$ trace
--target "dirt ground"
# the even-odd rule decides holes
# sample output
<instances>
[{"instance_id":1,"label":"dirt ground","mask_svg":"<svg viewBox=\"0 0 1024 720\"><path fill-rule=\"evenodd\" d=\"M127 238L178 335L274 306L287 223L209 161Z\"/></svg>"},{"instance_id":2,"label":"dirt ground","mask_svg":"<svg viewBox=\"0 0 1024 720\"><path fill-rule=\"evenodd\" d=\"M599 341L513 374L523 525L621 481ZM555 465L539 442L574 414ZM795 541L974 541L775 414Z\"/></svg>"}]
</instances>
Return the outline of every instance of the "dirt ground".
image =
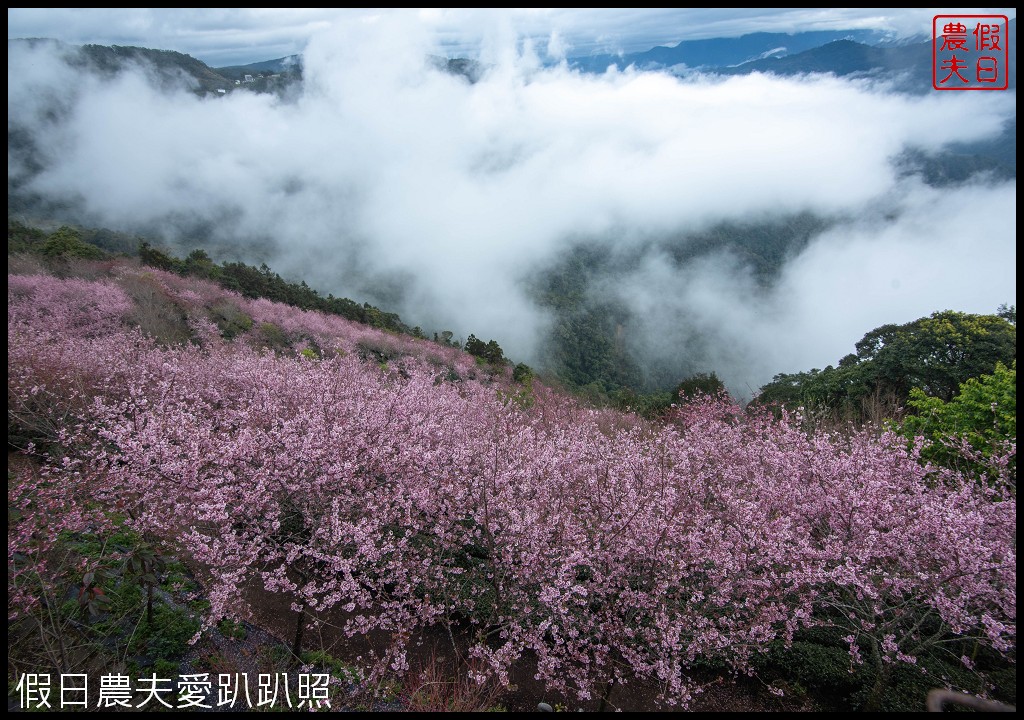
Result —
<instances>
[{"instance_id":1,"label":"dirt ground","mask_svg":"<svg viewBox=\"0 0 1024 720\"><path fill-rule=\"evenodd\" d=\"M467 681L458 683L453 680L459 638L437 627L411 642L409 652L410 672L406 678L392 681L389 690L375 699L353 694L347 709L419 710L503 708L508 711L535 712L541 702L559 710L597 711L599 704L597 700L582 704L546 690L527 661L518 662L510 676L512 688L488 687L480 688ZM294 635L296 614L290 609L290 601L281 595L250 589L246 598L255 611L245 624L246 638L231 639L214 630L191 652L187 663L210 672L274 672L285 666L291 639ZM688 710L696 712L800 712L817 710L809 700L774 696L759 678L732 678L724 674L706 673L694 678L700 688ZM345 618L340 612L307 620L303 643L304 650L319 650L344 663L358 666L360 659L374 650L374 638L349 638L340 630ZM663 711L674 709L657 703L657 688L649 683L639 682L614 687L606 700L606 711Z\"/></svg>"}]
</instances>

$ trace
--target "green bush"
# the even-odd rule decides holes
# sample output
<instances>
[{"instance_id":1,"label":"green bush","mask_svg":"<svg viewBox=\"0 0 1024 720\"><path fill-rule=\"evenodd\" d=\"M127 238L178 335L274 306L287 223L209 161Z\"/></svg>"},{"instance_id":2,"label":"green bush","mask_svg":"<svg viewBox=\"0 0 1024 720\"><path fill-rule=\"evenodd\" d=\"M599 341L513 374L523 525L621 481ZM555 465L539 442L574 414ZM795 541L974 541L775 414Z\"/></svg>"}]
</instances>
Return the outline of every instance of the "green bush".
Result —
<instances>
[{"instance_id":1,"label":"green bush","mask_svg":"<svg viewBox=\"0 0 1024 720\"><path fill-rule=\"evenodd\" d=\"M247 636L247 631L244 625L239 622L225 618L218 623L218 631L225 637L231 639L244 640Z\"/></svg>"},{"instance_id":2,"label":"green bush","mask_svg":"<svg viewBox=\"0 0 1024 720\"><path fill-rule=\"evenodd\" d=\"M189 640L198 632L201 624L186 611L187 610L160 605L154 608L154 623L150 626L140 627L139 632L132 642L129 649L136 654L144 654L164 659L182 658L187 649Z\"/></svg>"},{"instance_id":3,"label":"green bush","mask_svg":"<svg viewBox=\"0 0 1024 720\"><path fill-rule=\"evenodd\" d=\"M105 259L106 255L101 249L82 240L78 231L68 226L63 226L49 236L42 246L41 251L43 255L49 258L75 258L91 260Z\"/></svg>"},{"instance_id":4,"label":"green bush","mask_svg":"<svg viewBox=\"0 0 1024 720\"><path fill-rule=\"evenodd\" d=\"M960 385L960 392L947 402L927 395L919 388L912 389L908 404L915 412L897 426L897 430L911 439L918 435L929 441L922 451L922 458L931 462L981 476L994 476L984 461L1004 452L1009 444L1016 442L1016 361L1010 369L998 362L993 373L970 379ZM969 457L959 445L964 439L977 457ZM1011 476L1015 478L1015 455L1011 460Z\"/></svg>"},{"instance_id":5,"label":"green bush","mask_svg":"<svg viewBox=\"0 0 1024 720\"><path fill-rule=\"evenodd\" d=\"M209 310L210 319L216 324L224 339L231 340L251 329L253 325L252 319L245 314L232 303L225 301L212 306Z\"/></svg>"}]
</instances>

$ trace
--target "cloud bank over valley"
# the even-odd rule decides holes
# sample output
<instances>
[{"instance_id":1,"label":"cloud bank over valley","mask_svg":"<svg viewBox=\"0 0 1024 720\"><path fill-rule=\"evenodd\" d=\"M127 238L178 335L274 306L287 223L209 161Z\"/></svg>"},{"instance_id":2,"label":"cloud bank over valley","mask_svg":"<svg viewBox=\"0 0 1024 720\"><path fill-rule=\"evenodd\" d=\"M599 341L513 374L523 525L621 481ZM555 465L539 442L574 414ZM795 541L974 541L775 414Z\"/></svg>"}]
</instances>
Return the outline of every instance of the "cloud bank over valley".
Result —
<instances>
[{"instance_id":1,"label":"cloud bank over valley","mask_svg":"<svg viewBox=\"0 0 1024 720\"><path fill-rule=\"evenodd\" d=\"M595 75L543 64L537 50L500 26L491 33L478 83L439 70L426 59L438 50L432 35L410 15L315 34L305 52L302 88L286 98L235 91L220 97L197 97L185 84L171 92L152 82L145 68L105 77L69 66L51 45L9 44L9 179L25 197L44 197L84 224L153 233L184 247L225 247L320 289L397 310L409 324L498 340L510 357L543 366L554 325L553 309L537 299L537 280L579 248L595 248L621 259L618 272L593 275L581 303L613 302L628 311L621 339L654 380L714 369L735 391L749 394L776 374L835 363L866 331L885 322L905 322L944 308L986 313L1015 298L1015 181L980 175L963 184L929 185L895 161L909 150L935 154L951 144L990 141L1015 117L1015 92L905 94L878 82L822 76L784 78L762 75L676 77L628 70ZM751 258L726 246L687 256L686 242L718 228L785 221L795 217L816 217L811 235L785 249L767 275Z\"/></svg>"}]
</instances>

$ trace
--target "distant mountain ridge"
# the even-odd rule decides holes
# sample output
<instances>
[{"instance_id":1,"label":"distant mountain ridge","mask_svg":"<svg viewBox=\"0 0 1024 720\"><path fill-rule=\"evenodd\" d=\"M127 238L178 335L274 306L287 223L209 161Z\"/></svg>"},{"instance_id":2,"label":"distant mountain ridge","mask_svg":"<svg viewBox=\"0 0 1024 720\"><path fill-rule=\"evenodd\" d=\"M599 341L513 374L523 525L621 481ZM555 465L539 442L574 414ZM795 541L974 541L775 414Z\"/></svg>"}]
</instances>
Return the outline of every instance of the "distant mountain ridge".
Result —
<instances>
[{"instance_id":1,"label":"distant mountain ridge","mask_svg":"<svg viewBox=\"0 0 1024 720\"><path fill-rule=\"evenodd\" d=\"M110 77L125 71L131 67L142 66L152 71L152 75L164 89L181 84L183 80L200 94L213 93L234 87L234 82L194 57L172 50L161 50L134 46L74 45L51 39L13 39L8 41L9 52L19 47L49 47L59 52L63 60L72 68L92 71L101 76Z\"/></svg>"},{"instance_id":2,"label":"distant mountain ridge","mask_svg":"<svg viewBox=\"0 0 1024 720\"><path fill-rule=\"evenodd\" d=\"M931 91L931 41L895 47L876 47L845 39L835 41L803 52L783 57L771 57L748 62L738 66L714 68L712 72L729 75L765 72L781 75L793 75L811 73L832 73L838 76L875 73L906 74L906 81L901 89Z\"/></svg>"},{"instance_id":3,"label":"distant mountain ridge","mask_svg":"<svg viewBox=\"0 0 1024 720\"><path fill-rule=\"evenodd\" d=\"M813 31L794 33L780 33L758 32L731 38L716 38L682 41L673 46L658 46L642 52L622 54L603 54L568 58L568 66L589 72L603 72L613 64L621 70L633 64L639 69L661 69L683 64L690 68L705 67L726 67L738 65L769 56L780 57L805 51L838 40L850 40L867 44L891 43L895 40L891 34L873 30L840 30L836 31Z\"/></svg>"},{"instance_id":4,"label":"distant mountain ridge","mask_svg":"<svg viewBox=\"0 0 1024 720\"><path fill-rule=\"evenodd\" d=\"M301 73L302 65L302 56L298 54L241 65L226 66L214 68L216 72L232 80L242 80L246 74L263 74L267 73L276 74L295 72Z\"/></svg>"},{"instance_id":5,"label":"distant mountain ridge","mask_svg":"<svg viewBox=\"0 0 1024 720\"><path fill-rule=\"evenodd\" d=\"M828 72L841 76L856 74L899 75L904 82L898 89L913 92L927 92L931 84L931 39L902 38L877 30L837 30L790 33L757 32L735 37L685 40L671 46L657 46L641 52L570 57L567 61L570 68L586 72L603 73L612 65L620 70L633 66L640 70L669 70L681 75L691 70L727 75L766 72L783 75ZM185 53L130 46L72 45L49 39L9 40L9 45L20 43L35 45L47 43L61 50L69 64L80 67L88 66L103 74L117 73L132 63L141 63L154 69L162 84L189 79L201 94L232 89L250 75L254 80L260 76L280 75L294 82L302 77L302 56L298 54L240 65L213 68ZM478 81L487 67L472 59L428 56L427 61L437 69ZM1010 84L1015 88L1016 22L1014 18L1010 23Z\"/></svg>"},{"instance_id":6,"label":"distant mountain ridge","mask_svg":"<svg viewBox=\"0 0 1024 720\"><path fill-rule=\"evenodd\" d=\"M734 75L762 72L780 75L795 75L813 73L832 73L838 76L852 75L882 77L894 82L896 90L918 94L932 91L932 41L931 37L895 38L891 34L869 30L817 31L791 34L779 33L755 33L733 38L715 38L704 40L683 41L673 46L661 46L642 52L619 55L600 55L568 58L569 67L586 72L604 73L611 65L623 70L631 65L639 70L667 70L681 75L694 71L724 75ZM1008 36L1010 89L1016 87L1016 18L1009 20Z\"/></svg>"},{"instance_id":7,"label":"distant mountain ridge","mask_svg":"<svg viewBox=\"0 0 1024 720\"><path fill-rule=\"evenodd\" d=\"M897 89L909 92L922 93L932 92L932 40L894 45L870 45L842 38L796 54L758 59L737 66L709 68L711 72L729 75L763 72L781 75L794 75L812 73L833 73L838 76L861 75L883 75L897 81ZM1016 19L1011 19L1008 27L1009 84L1012 89L1016 87Z\"/></svg>"}]
</instances>

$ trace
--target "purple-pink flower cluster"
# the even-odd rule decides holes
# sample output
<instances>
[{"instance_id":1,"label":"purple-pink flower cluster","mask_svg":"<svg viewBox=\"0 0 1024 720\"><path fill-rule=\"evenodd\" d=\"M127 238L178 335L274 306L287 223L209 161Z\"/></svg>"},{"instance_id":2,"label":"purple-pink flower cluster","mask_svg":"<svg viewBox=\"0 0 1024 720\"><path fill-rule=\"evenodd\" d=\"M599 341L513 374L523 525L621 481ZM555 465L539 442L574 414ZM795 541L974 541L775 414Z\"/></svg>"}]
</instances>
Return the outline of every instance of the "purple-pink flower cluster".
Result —
<instances>
[{"instance_id":1,"label":"purple-pink flower cluster","mask_svg":"<svg viewBox=\"0 0 1024 720\"><path fill-rule=\"evenodd\" d=\"M24 472L9 483L9 503L24 513L9 529L9 552L32 553L61 529L97 528L115 514L188 558L207 574L211 621L250 614L244 590L255 586L288 596L295 608L341 613L348 634L382 632L393 641L382 663L404 668L405 645L419 630L436 624L470 630L473 657L503 682L515 662L529 657L548 686L587 698L600 684L645 679L660 683L669 702L686 704L693 691L688 669L701 658L717 658L745 669L754 654L816 622L844 628L854 660L871 647L890 662L912 662L929 643L955 636L974 637L1003 653L1015 646L1015 497L950 474L938 481L900 438L868 431L808 434L788 418L743 410L718 397L682 404L668 422L652 423L628 414L594 409L536 384L533 404L513 403L492 383L450 380L441 366L473 370L474 360L451 350L264 301L246 301L208 284L190 285L165 274L163 287L201 330L194 344L162 348L123 322L132 304L116 283L9 276L9 406L48 425L67 455L40 479ZM220 339L203 311L227 300L258 322L272 322L296 341L304 336L345 351L315 359ZM404 347L402 360L383 367L350 351L365 338ZM9 573L10 614L32 606L16 574ZM922 618L933 618L946 629L940 639L924 634Z\"/></svg>"}]
</instances>

